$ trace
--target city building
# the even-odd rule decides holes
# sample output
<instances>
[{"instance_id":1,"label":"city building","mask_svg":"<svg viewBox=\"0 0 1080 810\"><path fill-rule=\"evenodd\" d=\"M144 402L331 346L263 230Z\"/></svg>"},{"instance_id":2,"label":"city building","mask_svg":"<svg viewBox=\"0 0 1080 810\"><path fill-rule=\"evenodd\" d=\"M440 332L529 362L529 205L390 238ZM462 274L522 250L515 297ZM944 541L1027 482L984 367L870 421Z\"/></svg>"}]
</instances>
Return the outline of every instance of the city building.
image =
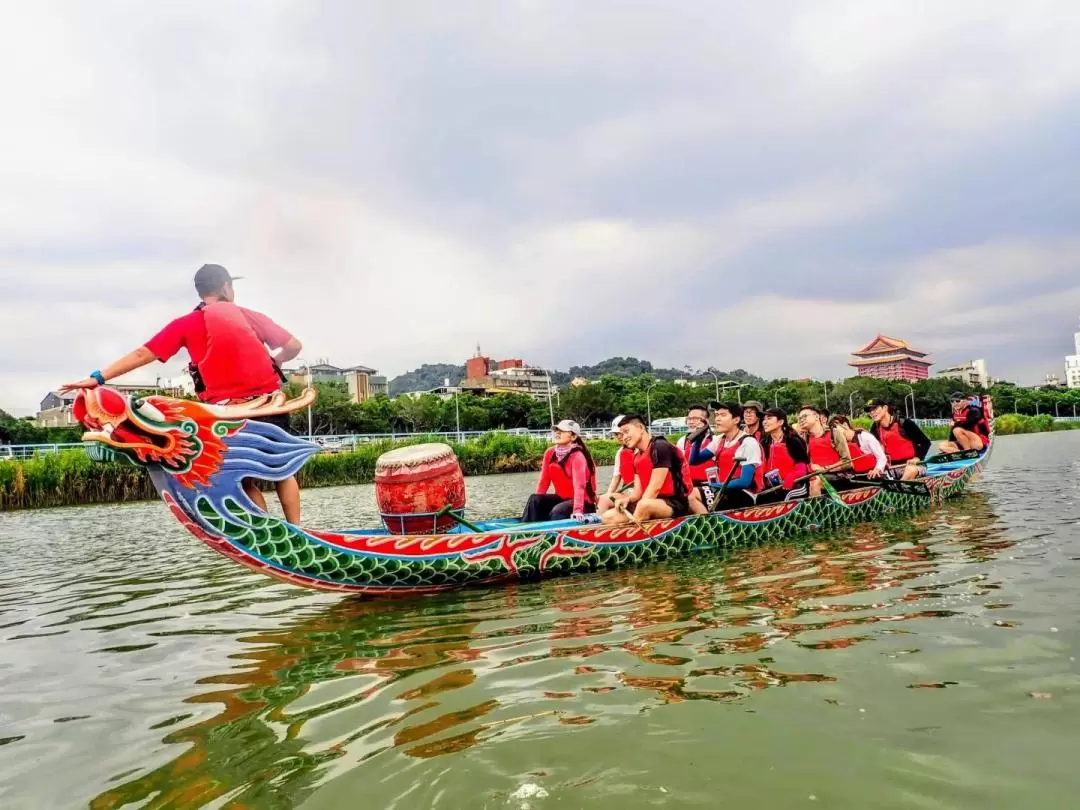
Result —
<instances>
[{"instance_id":1,"label":"city building","mask_svg":"<svg viewBox=\"0 0 1080 810\"><path fill-rule=\"evenodd\" d=\"M926 359L926 353L916 349L903 340L878 334L874 339L861 349L852 353L857 358L847 364L856 368L858 376L909 382L927 379L932 361Z\"/></svg>"},{"instance_id":2,"label":"city building","mask_svg":"<svg viewBox=\"0 0 1080 810\"><path fill-rule=\"evenodd\" d=\"M1080 388L1080 330L1074 334L1074 354L1065 356L1065 374L1067 387L1071 389Z\"/></svg>"},{"instance_id":3,"label":"city building","mask_svg":"<svg viewBox=\"0 0 1080 810\"><path fill-rule=\"evenodd\" d=\"M954 378L962 381L971 386L977 387L988 388L994 383L989 374L985 359L977 359L938 370L934 376L940 378Z\"/></svg>"},{"instance_id":4,"label":"city building","mask_svg":"<svg viewBox=\"0 0 1080 810\"><path fill-rule=\"evenodd\" d=\"M412 391L403 393L399 396L417 399L425 395L434 395L444 400L452 399L456 395L461 393L461 389L456 386L450 386L447 380L447 384L432 389L420 391Z\"/></svg>"},{"instance_id":5,"label":"city building","mask_svg":"<svg viewBox=\"0 0 1080 810\"><path fill-rule=\"evenodd\" d=\"M41 400L34 424L39 428L73 427L79 424L72 414L72 407L77 395L77 391L62 393L58 391L51 391ZM108 387L121 393L128 394L144 393L175 397L190 395L192 391L176 385L161 385L159 381L154 384L142 383L119 383L110 379Z\"/></svg>"},{"instance_id":6,"label":"city building","mask_svg":"<svg viewBox=\"0 0 1080 810\"><path fill-rule=\"evenodd\" d=\"M352 402L360 404L378 395L388 396L389 390L388 381L385 376L377 375L376 369L360 365L342 368L330 364L324 360L307 366L301 366L295 369L282 369L289 382L306 385L310 374L311 382L336 382L344 384Z\"/></svg>"},{"instance_id":7,"label":"city building","mask_svg":"<svg viewBox=\"0 0 1080 810\"><path fill-rule=\"evenodd\" d=\"M488 396L500 393L519 393L546 400L550 391L555 392L556 388L551 386L547 372L542 369L527 367L522 359L516 358L496 361L482 353L478 344L475 356L465 360L465 379L460 382L460 391L482 396Z\"/></svg>"}]
</instances>

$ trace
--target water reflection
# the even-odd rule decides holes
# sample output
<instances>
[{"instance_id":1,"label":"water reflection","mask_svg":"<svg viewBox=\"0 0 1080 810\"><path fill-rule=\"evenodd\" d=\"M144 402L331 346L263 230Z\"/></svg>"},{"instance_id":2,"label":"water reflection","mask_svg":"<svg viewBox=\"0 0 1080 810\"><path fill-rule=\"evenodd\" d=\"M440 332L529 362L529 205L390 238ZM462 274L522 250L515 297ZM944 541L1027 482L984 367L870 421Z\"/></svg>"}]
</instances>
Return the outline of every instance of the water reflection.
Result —
<instances>
[{"instance_id":1,"label":"water reflection","mask_svg":"<svg viewBox=\"0 0 1080 810\"><path fill-rule=\"evenodd\" d=\"M915 655L935 632L928 622L1001 607L993 596L1002 586L985 565L1013 544L984 495L971 494L916 520L861 527L803 546L772 545L721 558L698 557L634 570L601 573L529 585L389 603L349 600L311 606L276 629L240 633L242 667L196 681L202 689L185 703L221 706L218 714L192 723L184 712L152 727L167 730L162 740L179 751L170 761L140 776L115 774L115 783L90 803L97 810L147 803L163 807L198 807L230 800L237 806L293 807L329 775L364 768L365 762L387 754L405 759L382 760L380 768L405 769L405 762L431 760L503 740L533 736L552 738L692 701L753 707L755 694L771 688L838 684L850 677L851 649L876 645L890 658ZM946 687L956 682L913 682L912 687Z\"/></svg>"}]
</instances>

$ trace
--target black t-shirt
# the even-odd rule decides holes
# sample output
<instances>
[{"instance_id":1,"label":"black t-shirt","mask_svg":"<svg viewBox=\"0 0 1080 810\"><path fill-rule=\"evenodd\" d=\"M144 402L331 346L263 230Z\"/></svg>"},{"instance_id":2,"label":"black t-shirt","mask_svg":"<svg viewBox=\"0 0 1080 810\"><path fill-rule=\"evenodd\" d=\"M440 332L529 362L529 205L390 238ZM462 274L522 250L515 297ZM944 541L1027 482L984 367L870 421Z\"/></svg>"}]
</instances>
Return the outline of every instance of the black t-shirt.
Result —
<instances>
[{"instance_id":1,"label":"black t-shirt","mask_svg":"<svg viewBox=\"0 0 1080 810\"><path fill-rule=\"evenodd\" d=\"M667 441L658 438L653 440L650 445L650 459L654 468L666 468L670 470L674 470L676 466L675 447Z\"/></svg>"},{"instance_id":2,"label":"black t-shirt","mask_svg":"<svg viewBox=\"0 0 1080 810\"><path fill-rule=\"evenodd\" d=\"M962 420L957 420L954 416L954 422L956 426L969 431L974 431L976 427L982 419L983 414L981 408L969 405Z\"/></svg>"}]
</instances>

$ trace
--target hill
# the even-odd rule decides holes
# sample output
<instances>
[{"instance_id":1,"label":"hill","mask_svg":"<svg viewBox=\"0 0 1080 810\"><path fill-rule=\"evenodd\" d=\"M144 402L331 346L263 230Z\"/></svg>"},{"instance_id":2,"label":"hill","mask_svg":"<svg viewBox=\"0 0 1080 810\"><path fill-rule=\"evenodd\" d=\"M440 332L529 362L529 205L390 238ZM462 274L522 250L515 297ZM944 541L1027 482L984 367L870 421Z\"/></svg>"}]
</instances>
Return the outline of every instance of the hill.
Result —
<instances>
[{"instance_id":1,"label":"hill","mask_svg":"<svg viewBox=\"0 0 1080 810\"><path fill-rule=\"evenodd\" d=\"M764 385L765 380L742 369L722 372L714 367L697 374L687 369L655 368L650 362L631 357L612 357L590 366L572 366L569 371L551 370L552 384L565 387L576 377L596 380L605 375L631 378L643 374L650 374L660 380L689 379L713 380L709 371L715 372L721 380L728 380L755 385ZM395 396L408 392L429 390L442 385L448 377L452 386L464 379L465 365L439 364L425 364L419 368L396 377L389 381L390 396Z\"/></svg>"},{"instance_id":2,"label":"hill","mask_svg":"<svg viewBox=\"0 0 1080 810\"><path fill-rule=\"evenodd\" d=\"M408 392L430 390L443 385L448 377L451 385L456 385L464 378L465 368L464 364L459 365L447 364L424 364L420 368L395 377L389 381L389 393L391 397Z\"/></svg>"}]
</instances>

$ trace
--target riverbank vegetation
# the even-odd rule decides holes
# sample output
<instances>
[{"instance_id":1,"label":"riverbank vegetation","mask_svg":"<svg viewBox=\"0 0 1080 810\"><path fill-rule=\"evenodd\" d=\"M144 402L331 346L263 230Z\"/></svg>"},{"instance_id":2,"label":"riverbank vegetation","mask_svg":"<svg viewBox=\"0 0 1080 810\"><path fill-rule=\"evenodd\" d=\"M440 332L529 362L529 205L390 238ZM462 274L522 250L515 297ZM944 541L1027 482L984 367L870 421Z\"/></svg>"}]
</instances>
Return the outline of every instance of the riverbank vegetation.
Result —
<instances>
[{"instance_id":1,"label":"riverbank vegetation","mask_svg":"<svg viewBox=\"0 0 1080 810\"><path fill-rule=\"evenodd\" d=\"M21 461L0 461L0 511L59 506L89 505L155 499L157 495L145 471L126 464L93 462L83 450L70 450ZM489 433L477 440L451 444L466 476L537 471L548 443L538 439L501 433ZM416 435L406 440L371 442L349 452L319 454L309 460L298 475L302 488L372 483L378 457L392 448L433 440L430 436ZM1069 429L1074 423L1055 422L1049 417L1028 417L1008 414L996 419L996 430L1002 435ZM619 445L615 440L590 440L588 446L599 467L612 465ZM929 428L925 431L932 440L944 439L947 428ZM855 422L864 428L869 426L868 419L860 419Z\"/></svg>"}]
</instances>

